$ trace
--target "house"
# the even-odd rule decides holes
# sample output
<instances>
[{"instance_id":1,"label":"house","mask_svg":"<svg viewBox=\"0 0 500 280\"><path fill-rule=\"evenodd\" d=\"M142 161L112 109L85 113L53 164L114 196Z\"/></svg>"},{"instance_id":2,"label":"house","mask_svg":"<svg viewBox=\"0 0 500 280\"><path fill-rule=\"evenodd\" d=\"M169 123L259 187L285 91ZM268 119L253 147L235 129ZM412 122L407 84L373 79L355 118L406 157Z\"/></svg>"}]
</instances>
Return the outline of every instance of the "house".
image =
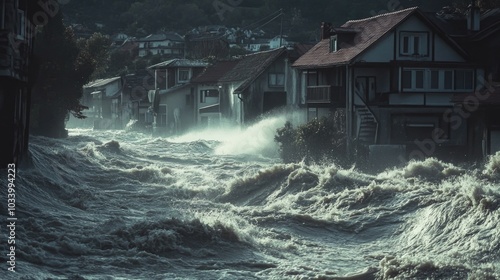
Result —
<instances>
[{"instance_id":1,"label":"house","mask_svg":"<svg viewBox=\"0 0 500 280\"><path fill-rule=\"evenodd\" d=\"M162 134L176 134L189 128L195 123L194 102L194 89L190 83L192 79L201 73L209 64L200 60L178 59L173 59L150 66L149 70L154 73L156 90L149 91L150 101L153 102L153 112L155 113L154 124L157 133Z\"/></svg>"},{"instance_id":2,"label":"house","mask_svg":"<svg viewBox=\"0 0 500 280\"><path fill-rule=\"evenodd\" d=\"M483 83L479 77L484 76L484 71L481 66L471 60L469 54L456 41L451 38L423 12L419 8L415 7L357 20L351 20L339 27L333 27L327 23L322 23L321 34L321 41L292 64L300 73L297 79L301 80L302 93L309 118L319 117L337 111L345 114L348 146L348 152L352 154L355 147L368 150L373 159L380 154L397 161L409 158L423 158L433 156L441 156L449 158L465 158L471 155L464 153L472 143L474 136L474 128L469 126L467 117L455 105L452 101L453 96L457 94L474 95L476 88L483 88Z\"/></svg>"},{"instance_id":3,"label":"house","mask_svg":"<svg viewBox=\"0 0 500 280\"><path fill-rule=\"evenodd\" d=\"M216 122L217 118L231 123L242 124L249 124L263 114L277 108L293 104L293 98L291 89L292 83L287 48L281 48L273 50L265 51L243 56L235 60L217 62L192 81L197 85L196 92L198 96L196 106L197 119L203 124Z\"/></svg>"},{"instance_id":4,"label":"house","mask_svg":"<svg viewBox=\"0 0 500 280\"><path fill-rule=\"evenodd\" d=\"M184 53L184 39L178 34L174 32L161 32L163 33L151 34L143 38L138 39L137 42L139 45L139 57L143 57L149 55L168 55L174 57L183 57Z\"/></svg>"},{"instance_id":5,"label":"house","mask_svg":"<svg viewBox=\"0 0 500 280\"><path fill-rule=\"evenodd\" d=\"M0 149L0 170L20 163L26 157L28 149L31 88L33 82L32 75L36 69L32 69L33 40L35 28L29 21L37 13L44 15L42 8L33 1L23 0L0 0L0 120L0 131L2 131L2 145Z\"/></svg>"},{"instance_id":6,"label":"house","mask_svg":"<svg viewBox=\"0 0 500 280\"><path fill-rule=\"evenodd\" d=\"M485 69L484 74L476 78L484 84L484 89L471 96L467 94L454 94L453 101L456 106L464 109L467 120L467 124L475 135L471 135L467 153L476 158L481 158L500 151L500 62L500 55L498 51L500 47L500 8L482 11L476 5L475 0L470 5L466 16L448 17L445 13L432 18L470 54L471 59Z\"/></svg>"},{"instance_id":7,"label":"house","mask_svg":"<svg viewBox=\"0 0 500 280\"><path fill-rule=\"evenodd\" d=\"M121 77L111 77L113 78L100 79L90 82L83 87L83 95L81 103L89 108L86 114L90 119L94 121L94 129L120 129L127 123L130 116L122 114L123 90L123 85Z\"/></svg>"},{"instance_id":8,"label":"house","mask_svg":"<svg viewBox=\"0 0 500 280\"><path fill-rule=\"evenodd\" d=\"M127 34L123 33L117 33L111 36L111 41L116 45L121 45L130 38L129 37Z\"/></svg>"},{"instance_id":9,"label":"house","mask_svg":"<svg viewBox=\"0 0 500 280\"><path fill-rule=\"evenodd\" d=\"M221 97L220 90L222 89L221 78L234 68L239 61L240 60L228 60L224 61L219 61L210 66L201 74L194 78L192 82L195 86L195 95L193 95L195 115L195 120L198 125L202 127L218 126L223 120L225 116L229 115L228 110L231 99L234 103L234 99L226 98L222 97L222 100L227 101L224 104L227 109L223 111L221 107ZM231 98L235 96L227 96Z\"/></svg>"},{"instance_id":10,"label":"house","mask_svg":"<svg viewBox=\"0 0 500 280\"><path fill-rule=\"evenodd\" d=\"M252 39L244 40L244 48L249 51L252 52L257 52L266 50L270 49L269 43L270 39L260 38L250 38Z\"/></svg>"},{"instance_id":11,"label":"house","mask_svg":"<svg viewBox=\"0 0 500 280\"><path fill-rule=\"evenodd\" d=\"M279 36L276 36L269 41L269 47L270 49L274 49L279 48L283 46L289 47L293 46L293 43L288 41L288 36L284 35L283 36L277 35Z\"/></svg>"}]
</instances>

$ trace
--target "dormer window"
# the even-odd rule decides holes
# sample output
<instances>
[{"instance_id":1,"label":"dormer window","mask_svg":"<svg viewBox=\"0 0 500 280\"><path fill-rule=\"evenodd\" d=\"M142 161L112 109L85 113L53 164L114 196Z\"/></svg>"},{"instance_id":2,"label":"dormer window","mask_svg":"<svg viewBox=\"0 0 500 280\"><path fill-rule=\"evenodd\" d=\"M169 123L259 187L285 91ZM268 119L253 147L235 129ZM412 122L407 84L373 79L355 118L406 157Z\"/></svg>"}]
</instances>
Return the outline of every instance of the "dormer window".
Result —
<instances>
[{"instance_id":1,"label":"dormer window","mask_svg":"<svg viewBox=\"0 0 500 280\"><path fill-rule=\"evenodd\" d=\"M400 55L405 56L428 56L428 32L400 32Z\"/></svg>"},{"instance_id":2,"label":"dormer window","mask_svg":"<svg viewBox=\"0 0 500 280\"><path fill-rule=\"evenodd\" d=\"M330 52L336 52L338 49L338 39L337 35L332 35L330 38Z\"/></svg>"}]
</instances>

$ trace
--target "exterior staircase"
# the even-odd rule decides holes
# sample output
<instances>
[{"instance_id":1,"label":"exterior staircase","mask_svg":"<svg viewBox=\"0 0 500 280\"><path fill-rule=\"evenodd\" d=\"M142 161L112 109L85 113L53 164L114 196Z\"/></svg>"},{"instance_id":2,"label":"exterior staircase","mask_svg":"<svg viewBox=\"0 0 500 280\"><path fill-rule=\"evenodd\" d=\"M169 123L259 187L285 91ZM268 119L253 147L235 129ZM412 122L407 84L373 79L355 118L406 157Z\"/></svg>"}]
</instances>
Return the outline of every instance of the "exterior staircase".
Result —
<instances>
[{"instance_id":1,"label":"exterior staircase","mask_svg":"<svg viewBox=\"0 0 500 280\"><path fill-rule=\"evenodd\" d=\"M378 123L373 113L365 106L361 107L356 107L356 111L359 118L358 125L358 139L360 143L365 145L376 144L377 142Z\"/></svg>"}]
</instances>

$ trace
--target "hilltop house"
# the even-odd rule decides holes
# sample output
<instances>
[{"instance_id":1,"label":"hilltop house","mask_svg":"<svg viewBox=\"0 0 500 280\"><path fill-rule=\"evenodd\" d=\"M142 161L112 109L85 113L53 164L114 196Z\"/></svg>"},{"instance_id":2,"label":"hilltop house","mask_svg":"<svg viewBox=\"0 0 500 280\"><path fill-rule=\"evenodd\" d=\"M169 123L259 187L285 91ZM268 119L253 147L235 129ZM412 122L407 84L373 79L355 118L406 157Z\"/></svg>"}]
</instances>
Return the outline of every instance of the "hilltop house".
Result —
<instances>
[{"instance_id":1,"label":"hilltop house","mask_svg":"<svg viewBox=\"0 0 500 280\"><path fill-rule=\"evenodd\" d=\"M203 124L216 122L217 118L223 119L232 123L244 124L252 122L259 116L276 108L292 104L294 99L290 88L292 84L291 78L290 63L288 57L288 52L286 48L279 49L249 54L234 60L217 62L194 80L198 96L196 105L197 119Z\"/></svg>"},{"instance_id":2,"label":"hilltop house","mask_svg":"<svg viewBox=\"0 0 500 280\"><path fill-rule=\"evenodd\" d=\"M154 71L155 83L156 90L149 91L150 101L153 102L153 110L156 115L155 122L156 132L163 134L175 134L185 130L193 125L195 117L194 108L194 89L190 84L192 78L200 74L204 68L208 66L208 63L198 60L180 59L174 59L156 64L149 67L150 70Z\"/></svg>"},{"instance_id":3,"label":"hilltop house","mask_svg":"<svg viewBox=\"0 0 500 280\"><path fill-rule=\"evenodd\" d=\"M137 42L139 45L139 57L143 57L149 55L169 55L173 57L183 57L184 51L184 39L178 34L174 32L165 32L163 33L151 34L146 37L138 39Z\"/></svg>"},{"instance_id":4,"label":"hilltop house","mask_svg":"<svg viewBox=\"0 0 500 280\"><path fill-rule=\"evenodd\" d=\"M483 85L480 77L485 75L481 66L473 62L467 52L444 32L418 8L411 8L358 20L350 20L338 28L323 22L321 31L322 40L293 64L301 73L299 78L302 82L302 92L310 118L326 115L336 110L345 111L349 150L353 150L355 141L359 147L369 148L370 156L375 157L379 154L398 160L436 156L464 157L468 146L483 140L468 124L467 115L462 114L452 101L453 96L457 94L474 95L476 88L481 89Z\"/></svg>"}]
</instances>

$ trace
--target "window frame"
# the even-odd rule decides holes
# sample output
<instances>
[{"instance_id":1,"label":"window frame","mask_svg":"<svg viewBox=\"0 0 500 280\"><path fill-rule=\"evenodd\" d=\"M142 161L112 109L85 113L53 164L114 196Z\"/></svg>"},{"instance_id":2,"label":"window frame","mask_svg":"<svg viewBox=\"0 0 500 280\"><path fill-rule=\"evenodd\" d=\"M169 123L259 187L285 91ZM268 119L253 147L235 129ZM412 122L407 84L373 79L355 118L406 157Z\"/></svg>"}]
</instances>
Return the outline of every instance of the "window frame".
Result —
<instances>
[{"instance_id":1,"label":"window frame","mask_svg":"<svg viewBox=\"0 0 500 280\"><path fill-rule=\"evenodd\" d=\"M338 37L337 35L333 35L331 36L330 37L330 50L331 54L333 52L337 52L338 50Z\"/></svg>"},{"instance_id":2,"label":"window frame","mask_svg":"<svg viewBox=\"0 0 500 280\"><path fill-rule=\"evenodd\" d=\"M187 68L178 68L177 71L177 83L186 83L190 81L191 77L191 69ZM187 72L187 78L185 79L181 79L181 72Z\"/></svg>"},{"instance_id":3,"label":"window frame","mask_svg":"<svg viewBox=\"0 0 500 280\"><path fill-rule=\"evenodd\" d=\"M474 69L428 68L411 68L413 67L406 68L402 67L400 75L400 88L401 92L462 92L474 90L475 80L475 71ZM462 88L457 87L456 78L458 72L469 73L470 77L464 77L464 87ZM423 72L423 88L416 87L416 82L417 72ZM411 72L411 87L405 87L406 78L404 73ZM465 88L466 79L470 79L471 88ZM437 87L434 87L435 83L434 78L435 72L437 72ZM447 83L452 86L449 88L447 87ZM452 78L449 81L448 78Z\"/></svg>"},{"instance_id":4,"label":"window frame","mask_svg":"<svg viewBox=\"0 0 500 280\"><path fill-rule=\"evenodd\" d=\"M219 90L217 89L204 89L199 91L199 103L202 104L207 103L207 98L219 98Z\"/></svg>"},{"instance_id":5,"label":"window frame","mask_svg":"<svg viewBox=\"0 0 500 280\"><path fill-rule=\"evenodd\" d=\"M285 85L285 74L283 73L276 72L272 72L268 74L268 86L271 87L284 87ZM281 83L278 82L278 78L282 76ZM274 83L273 81L274 79Z\"/></svg>"},{"instance_id":6,"label":"window frame","mask_svg":"<svg viewBox=\"0 0 500 280\"><path fill-rule=\"evenodd\" d=\"M412 57L416 56L421 57L429 57L429 49L430 39L429 41L430 36L429 32L425 31L401 31L399 34L399 55L403 57ZM416 51L416 42L418 42L418 54Z\"/></svg>"}]
</instances>

